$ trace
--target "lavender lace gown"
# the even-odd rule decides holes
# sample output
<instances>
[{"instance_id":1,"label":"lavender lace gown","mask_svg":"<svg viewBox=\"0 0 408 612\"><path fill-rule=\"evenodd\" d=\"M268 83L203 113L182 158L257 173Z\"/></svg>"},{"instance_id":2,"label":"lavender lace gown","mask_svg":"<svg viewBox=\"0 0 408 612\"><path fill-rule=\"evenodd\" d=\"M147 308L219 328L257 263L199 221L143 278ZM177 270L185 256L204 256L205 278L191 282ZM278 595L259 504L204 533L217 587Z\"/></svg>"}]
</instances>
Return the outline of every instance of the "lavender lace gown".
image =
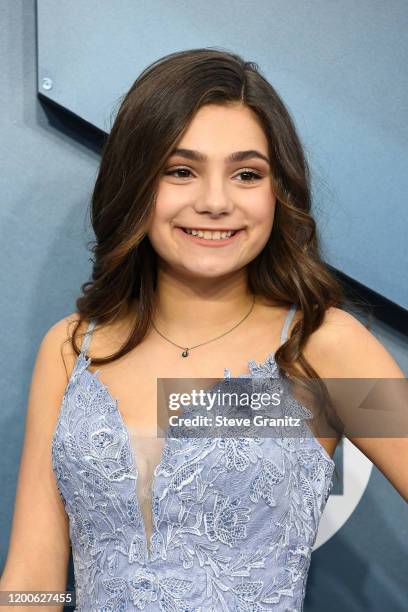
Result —
<instances>
[{"instance_id":1,"label":"lavender lace gown","mask_svg":"<svg viewBox=\"0 0 408 612\"><path fill-rule=\"evenodd\" d=\"M332 486L334 462L315 437L309 435L303 438L151 438L149 442L125 426L116 401L98 378L98 372L88 371L90 360L86 355L95 321L91 320L64 395L52 441L52 465L58 487L68 516L75 575L76 612L137 610L171 612L298 612L302 610L312 548L316 538L319 522ZM280 377L272 352L263 364L248 361L249 373L237 378ZM285 341L296 306L291 305L282 330L281 343ZM225 368L224 379L231 378L231 372ZM303 416L309 411L299 404Z\"/></svg>"}]
</instances>

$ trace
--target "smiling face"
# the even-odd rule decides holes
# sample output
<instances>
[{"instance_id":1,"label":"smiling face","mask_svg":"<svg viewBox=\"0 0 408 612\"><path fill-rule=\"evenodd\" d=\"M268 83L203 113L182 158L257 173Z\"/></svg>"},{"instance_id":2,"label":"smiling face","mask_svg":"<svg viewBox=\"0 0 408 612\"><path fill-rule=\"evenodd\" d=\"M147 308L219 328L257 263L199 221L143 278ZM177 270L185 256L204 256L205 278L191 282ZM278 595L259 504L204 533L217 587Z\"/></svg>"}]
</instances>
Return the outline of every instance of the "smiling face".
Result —
<instances>
[{"instance_id":1,"label":"smiling face","mask_svg":"<svg viewBox=\"0 0 408 612\"><path fill-rule=\"evenodd\" d=\"M190 277L215 278L240 270L255 258L265 245L272 229L276 200L273 192L271 170L268 160L268 141L254 113L248 107L240 105L211 105L201 107L168 159L159 182L154 214L148 233L151 244L159 256L159 265ZM224 237L219 230L239 230L235 235ZM205 230L218 230L213 233L191 232L191 230ZM190 235L182 230L189 227Z\"/></svg>"}]
</instances>

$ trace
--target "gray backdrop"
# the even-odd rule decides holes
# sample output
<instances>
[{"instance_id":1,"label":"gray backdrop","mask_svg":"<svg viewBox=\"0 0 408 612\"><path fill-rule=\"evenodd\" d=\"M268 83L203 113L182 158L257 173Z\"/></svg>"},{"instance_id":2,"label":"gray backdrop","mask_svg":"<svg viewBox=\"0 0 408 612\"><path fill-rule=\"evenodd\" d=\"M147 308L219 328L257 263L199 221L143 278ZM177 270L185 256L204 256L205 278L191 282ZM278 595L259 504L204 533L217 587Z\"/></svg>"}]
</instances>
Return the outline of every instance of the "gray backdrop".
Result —
<instances>
[{"instance_id":1,"label":"gray backdrop","mask_svg":"<svg viewBox=\"0 0 408 612\"><path fill-rule=\"evenodd\" d=\"M407 89L402 63L407 48L401 43L408 12L405 1L312 2L164 2L159 19L152 11L159 3L121 2L53 2L52 11L39 17L44 44L36 73L36 9L34 0L0 0L1 123L0 232L2 251L0 309L2 319L0 443L1 447L0 564L2 568L8 545L23 434L27 398L34 359L43 335L52 324L74 310L80 284L89 278L90 264L86 243L92 236L86 222L86 211L100 156L59 114L45 108L36 97L38 83L47 75L55 85L47 94L104 130L115 102L144 66L167 51L199 46L222 45L258 62L294 113L312 163L319 223L326 235L328 261L401 305L407 305L404 246L399 231L407 217L404 199L407 175L403 170L407 123L403 118L402 100ZM346 521L342 505L342 485L335 489L322 535L325 541L313 552L305 612L404 611L407 606L407 505L376 468L370 470L354 456L362 475L359 498ZM376 321L373 331L408 374L407 337ZM342 460L347 457L339 447L335 457L341 474L346 475ZM228 43L231 30L240 39L239 46ZM250 33L260 29L256 51ZM134 36L129 47L131 32L146 32L146 38ZM126 23L113 25L122 13ZM219 13L229 16L222 22L214 17ZM121 62L122 72L114 69L115 62ZM100 57L100 63L91 67L91 60ZM84 32L92 37L85 46ZM96 81L102 73L110 79ZM143 53L134 46L138 41Z\"/></svg>"}]
</instances>

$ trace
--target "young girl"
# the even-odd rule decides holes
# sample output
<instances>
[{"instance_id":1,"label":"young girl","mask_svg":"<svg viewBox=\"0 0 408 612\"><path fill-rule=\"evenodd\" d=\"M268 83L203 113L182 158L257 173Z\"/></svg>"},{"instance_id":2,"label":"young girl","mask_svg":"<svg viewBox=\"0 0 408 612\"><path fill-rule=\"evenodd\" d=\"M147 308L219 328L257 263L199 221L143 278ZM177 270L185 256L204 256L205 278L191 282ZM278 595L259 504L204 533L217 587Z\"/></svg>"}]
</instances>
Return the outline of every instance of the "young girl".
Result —
<instances>
[{"instance_id":1,"label":"young girl","mask_svg":"<svg viewBox=\"0 0 408 612\"><path fill-rule=\"evenodd\" d=\"M92 280L84 284L74 312L51 327L41 343L33 374L10 547L1 582L2 590L65 590L70 545L75 568L76 610L247 611L302 611L312 547L332 483L334 450L341 436L292 438L195 437L163 438L157 428L157 379L290 377L325 378L403 378L403 373L389 353L359 321L341 307L345 300L339 285L321 259L311 207L309 171L295 127L281 99L252 62L244 62L239 56L212 49L199 49L173 53L150 66L138 77L122 102L104 149L92 199L92 224L95 234ZM408 497L408 477L400 468L408 456L405 438L350 438L404 496Z\"/></svg>"}]
</instances>

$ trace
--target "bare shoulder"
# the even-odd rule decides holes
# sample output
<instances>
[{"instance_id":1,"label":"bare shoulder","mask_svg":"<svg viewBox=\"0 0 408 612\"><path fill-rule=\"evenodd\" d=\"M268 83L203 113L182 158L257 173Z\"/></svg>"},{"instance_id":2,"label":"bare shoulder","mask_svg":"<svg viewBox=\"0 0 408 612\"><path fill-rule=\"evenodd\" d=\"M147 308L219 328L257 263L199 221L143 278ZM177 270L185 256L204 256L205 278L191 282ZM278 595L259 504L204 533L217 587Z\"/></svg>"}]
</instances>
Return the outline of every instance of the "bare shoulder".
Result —
<instances>
[{"instance_id":1,"label":"bare shoulder","mask_svg":"<svg viewBox=\"0 0 408 612\"><path fill-rule=\"evenodd\" d=\"M404 375L397 362L385 347L368 328L352 314L340 308L332 307L327 310L322 324L310 337L305 347L304 354L316 370L320 376L338 378L346 377L355 378L381 377L388 378L405 376Z\"/></svg>"},{"instance_id":2,"label":"bare shoulder","mask_svg":"<svg viewBox=\"0 0 408 612\"><path fill-rule=\"evenodd\" d=\"M72 346L71 339L72 334L80 318L79 313L73 312L54 323L46 332L41 342L40 351L44 356L49 356L49 362L55 364L55 368L64 369L66 377L66 382L68 382L77 357L77 355ZM84 334L86 330L88 322L86 320L81 322L80 326L77 333L77 343L80 347L82 334Z\"/></svg>"},{"instance_id":3,"label":"bare shoulder","mask_svg":"<svg viewBox=\"0 0 408 612\"><path fill-rule=\"evenodd\" d=\"M50 351L55 355L57 350L64 365L67 381L68 381L78 356L72 345L71 338L80 320L79 326L75 334L76 344L80 350L90 321L86 318L81 319L79 312L73 312L59 320L49 328L43 339L43 343L48 346ZM131 328L133 321L131 317L123 318L106 323L102 325L97 324L92 331L92 338L87 352L92 358L101 357L111 354L119 350L126 340Z\"/></svg>"}]
</instances>

